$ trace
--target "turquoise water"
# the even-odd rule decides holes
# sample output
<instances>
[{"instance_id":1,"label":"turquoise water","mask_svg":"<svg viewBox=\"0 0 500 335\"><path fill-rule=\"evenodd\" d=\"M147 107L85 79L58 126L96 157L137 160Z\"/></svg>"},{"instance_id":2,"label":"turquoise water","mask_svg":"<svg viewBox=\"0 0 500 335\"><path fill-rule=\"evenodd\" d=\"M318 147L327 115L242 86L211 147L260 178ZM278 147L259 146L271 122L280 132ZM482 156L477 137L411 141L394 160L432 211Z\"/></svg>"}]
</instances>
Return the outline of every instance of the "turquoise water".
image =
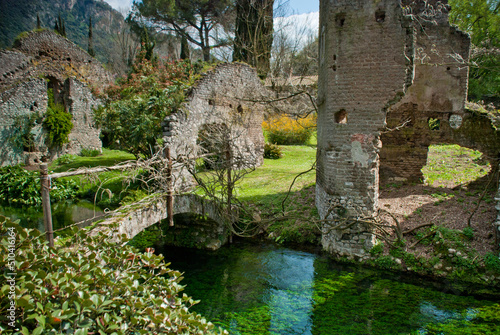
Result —
<instances>
[{"instance_id":1,"label":"turquoise water","mask_svg":"<svg viewBox=\"0 0 500 335\"><path fill-rule=\"evenodd\" d=\"M317 253L293 250L267 243L256 243L239 242L214 252L167 247L160 251L173 268L185 273L183 283L186 293L201 302L193 309L211 321L228 330L232 334L473 334L467 331L468 323L477 321L479 308L491 306L494 302L458 293L451 285L439 285L417 278L405 277L373 270L340 265ZM498 333L490 330L476 334ZM460 333L452 326L459 323ZM455 329L445 332L434 329Z\"/></svg>"},{"instance_id":2,"label":"turquoise water","mask_svg":"<svg viewBox=\"0 0 500 335\"><path fill-rule=\"evenodd\" d=\"M90 225L95 220L94 217L99 217L105 213L100 208L93 205L93 203L86 201L71 202L67 201L51 205L53 228L55 230L62 228L72 223L83 222L78 226L83 227ZM15 221L19 220L21 226L28 228L34 228L43 232L45 229L43 219L43 211L41 206L21 207L0 206L0 215L8 217Z\"/></svg>"}]
</instances>

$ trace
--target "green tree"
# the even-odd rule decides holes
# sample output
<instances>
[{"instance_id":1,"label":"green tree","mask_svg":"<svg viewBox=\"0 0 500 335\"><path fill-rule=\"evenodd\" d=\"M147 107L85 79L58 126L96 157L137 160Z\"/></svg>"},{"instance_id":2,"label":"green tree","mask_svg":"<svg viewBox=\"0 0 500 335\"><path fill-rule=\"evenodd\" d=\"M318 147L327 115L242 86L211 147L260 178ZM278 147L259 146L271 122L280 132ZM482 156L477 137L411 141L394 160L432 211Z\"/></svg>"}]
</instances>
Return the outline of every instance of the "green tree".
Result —
<instances>
[{"instance_id":1,"label":"green tree","mask_svg":"<svg viewBox=\"0 0 500 335\"><path fill-rule=\"evenodd\" d=\"M141 50L144 52L139 53L139 56L143 56L146 60L151 61L156 61L154 53L154 49L156 45L156 42L151 40L150 35L146 27L143 27L143 32L142 30L140 42L141 42Z\"/></svg>"},{"instance_id":2,"label":"green tree","mask_svg":"<svg viewBox=\"0 0 500 335\"><path fill-rule=\"evenodd\" d=\"M120 81L119 85L110 87L107 91L107 102L104 106L95 111L96 122L102 127L102 132L108 145L126 150L138 157L142 155L150 158L154 153L155 146L162 133L161 123L164 117L177 110L184 100L185 92L195 80L198 67L187 62L178 61L169 63L160 61L148 60L145 56L146 50L142 50L137 58L132 70L128 77Z\"/></svg>"},{"instance_id":3,"label":"green tree","mask_svg":"<svg viewBox=\"0 0 500 335\"><path fill-rule=\"evenodd\" d=\"M212 45L211 38L211 33L222 26L228 26L230 22L229 18L233 8L232 0L144 0L141 2L134 1L134 7L135 11L132 15L132 20L140 21L145 19L155 24L160 30L174 32L180 37L185 37L188 41L197 46L202 50L204 61L210 61L210 50L219 47L229 44L226 40L217 41Z\"/></svg>"},{"instance_id":4,"label":"green tree","mask_svg":"<svg viewBox=\"0 0 500 335\"><path fill-rule=\"evenodd\" d=\"M89 19L89 23L88 42L88 53L93 57L95 57L95 52L93 46L93 38L92 17L90 17Z\"/></svg>"},{"instance_id":5,"label":"green tree","mask_svg":"<svg viewBox=\"0 0 500 335\"><path fill-rule=\"evenodd\" d=\"M450 22L457 25L463 31L468 32L471 36L473 48L471 55L472 66L470 67L469 88L469 98L473 100L486 100L500 102L500 0L450 0L449 3L452 7L450 15Z\"/></svg>"},{"instance_id":6,"label":"green tree","mask_svg":"<svg viewBox=\"0 0 500 335\"><path fill-rule=\"evenodd\" d=\"M236 0L236 28L234 44L233 60L245 62L257 68L258 73L261 78L265 78L269 72L270 64L271 49L273 41L273 10L274 0Z\"/></svg>"}]
</instances>

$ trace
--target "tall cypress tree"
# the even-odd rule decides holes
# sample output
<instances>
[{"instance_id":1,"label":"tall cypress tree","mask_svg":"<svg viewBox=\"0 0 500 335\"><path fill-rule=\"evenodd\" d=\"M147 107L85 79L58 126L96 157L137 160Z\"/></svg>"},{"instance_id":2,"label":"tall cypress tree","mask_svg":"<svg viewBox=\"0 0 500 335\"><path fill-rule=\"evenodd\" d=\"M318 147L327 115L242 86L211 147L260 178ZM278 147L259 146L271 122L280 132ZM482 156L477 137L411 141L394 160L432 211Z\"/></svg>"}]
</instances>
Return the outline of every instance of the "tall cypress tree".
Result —
<instances>
[{"instance_id":1,"label":"tall cypress tree","mask_svg":"<svg viewBox=\"0 0 500 335\"><path fill-rule=\"evenodd\" d=\"M41 23L38 12L37 15L37 28L35 29L41 29Z\"/></svg>"},{"instance_id":2,"label":"tall cypress tree","mask_svg":"<svg viewBox=\"0 0 500 335\"><path fill-rule=\"evenodd\" d=\"M93 46L93 36L92 19L90 16L89 20L89 24L88 41L88 53L93 57L95 57L95 52Z\"/></svg>"},{"instance_id":3,"label":"tall cypress tree","mask_svg":"<svg viewBox=\"0 0 500 335\"><path fill-rule=\"evenodd\" d=\"M237 9L235 40L234 45L233 60L245 62L256 67L259 75L262 79L266 77L270 67L270 58L273 39L273 10L274 0L236 0L236 11Z\"/></svg>"}]
</instances>

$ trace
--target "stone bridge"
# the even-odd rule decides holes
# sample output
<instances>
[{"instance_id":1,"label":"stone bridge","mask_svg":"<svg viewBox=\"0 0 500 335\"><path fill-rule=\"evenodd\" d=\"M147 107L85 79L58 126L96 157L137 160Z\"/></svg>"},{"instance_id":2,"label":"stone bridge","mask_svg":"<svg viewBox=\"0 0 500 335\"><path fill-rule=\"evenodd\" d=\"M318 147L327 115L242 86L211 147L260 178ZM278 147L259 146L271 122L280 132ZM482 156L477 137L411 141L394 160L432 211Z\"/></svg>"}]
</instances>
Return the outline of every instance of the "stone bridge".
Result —
<instances>
[{"instance_id":1,"label":"stone bridge","mask_svg":"<svg viewBox=\"0 0 500 335\"><path fill-rule=\"evenodd\" d=\"M173 236L167 236L170 244L178 246L196 247L202 249L210 249L215 250L227 242L228 238L228 231L229 223L221 214L220 208L213 202L195 194L182 194L173 196L173 215L186 214L197 215L198 219L194 222L189 222L185 221L170 228L167 233ZM111 217L100 223L101 228L115 224L119 225L114 233L119 235L124 234L131 239L145 229L159 222L168 218L166 197L156 197L138 203L123 207Z\"/></svg>"}]
</instances>

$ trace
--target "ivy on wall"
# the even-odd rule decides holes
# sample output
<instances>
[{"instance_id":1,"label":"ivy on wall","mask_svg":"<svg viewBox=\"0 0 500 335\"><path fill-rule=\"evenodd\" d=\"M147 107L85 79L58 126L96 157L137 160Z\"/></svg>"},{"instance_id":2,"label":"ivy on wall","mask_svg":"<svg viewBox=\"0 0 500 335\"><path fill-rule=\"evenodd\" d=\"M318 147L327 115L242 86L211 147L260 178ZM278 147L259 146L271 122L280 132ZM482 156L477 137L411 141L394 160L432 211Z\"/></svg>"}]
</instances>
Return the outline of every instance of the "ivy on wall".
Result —
<instances>
[{"instance_id":1,"label":"ivy on wall","mask_svg":"<svg viewBox=\"0 0 500 335\"><path fill-rule=\"evenodd\" d=\"M17 116L14 121L14 123L12 128L16 130L13 134L10 139L11 144L15 147L24 151L32 152L36 150L35 136L33 132L34 125L41 123L42 118L39 113L34 113L30 115Z\"/></svg>"},{"instance_id":2,"label":"ivy on wall","mask_svg":"<svg viewBox=\"0 0 500 335\"><path fill-rule=\"evenodd\" d=\"M72 115L66 112L64 106L61 104L56 104L54 100L54 94L52 89L48 89L48 106L43 123L43 127L47 133L47 143L49 147L57 147L69 142L69 135L74 126L72 122Z\"/></svg>"}]
</instances>

